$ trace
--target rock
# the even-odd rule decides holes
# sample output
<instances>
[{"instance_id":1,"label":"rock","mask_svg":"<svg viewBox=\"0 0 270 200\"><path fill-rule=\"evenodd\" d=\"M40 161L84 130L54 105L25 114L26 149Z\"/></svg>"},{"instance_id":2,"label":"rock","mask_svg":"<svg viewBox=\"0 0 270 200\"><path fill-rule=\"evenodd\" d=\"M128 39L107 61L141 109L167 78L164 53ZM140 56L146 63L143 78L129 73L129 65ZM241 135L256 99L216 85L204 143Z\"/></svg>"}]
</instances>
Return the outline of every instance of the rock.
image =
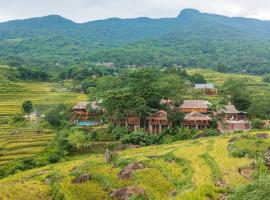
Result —
<instances>
[{"instance_id":1,"label":"rock","mask_svg":"<svg viewBox=\"0 0 270 200\"><path fill-rule=\"evenodd\" d=\"M248 167L246 168L238 168L238 172L244 177L249 180L252 180L252 175L254 171L254 169Z\"/></svg>"},{"instance_id":2,"label":"rock","mask_svg":"<svg viewBox=\"0 0 270 200\"><path fill-rule=\"evenodd\" d=\"M258 133L257 132L256 137L260 139L265 139L269 138L269 137L268 133Z\"/></svg>"},{"instance_id":3,"label":"rock","mask_svg":"<svg viewBox=\"0 0 270 200\"><path fill-rule=\"evenodd\" d=\"M120 200L127 200L134 195L144 195L145 193L144 189L132 187L124 187L126 188L122 188L111 191L113 192L109 195L112 197Z\"/></svg>"},{"instance_id":4,"label":"rock","mask_svg":"<svg viewBox=\"0 0 270 200\"><path fill-rule=\"evenodd\" d=\"M199 134L198 134L193 137L193 139L197 139L201 138L208 137L208 134L204 132Z\"/></svg>"},{"instance_id":5,"label":"rock","mask_svg":"<svg viewBox=\"0 0 270 200\"><path fill-rule=\"evenodd\" d=\"M215 185L219 187L223 187L227 185L226 184L224 180L220 180L216 181Z\"/></svg>"},{"instance_id":6,"label":"rock","mask_svg":"<svg viewBox=\"0 0 270 200\"><path fill-rule=\"evenodd\" d=\"M104 156L105 161L106 163L110 163L112 161L113 157L113 153L108 149L106 149Z\"/></svg>"},{"instance_id":7,"label":"rock","mask_svg":"<svg viewBox=\"0 0 270 200\"><path fill-rule=\"evenodd\" d=\"M87 173L80 175L76 177L76 178L71 181L73 184L80 184L86 182L91 179L91 175L90 175Z\"/></svg>"},{"instance_id":8,"label":"rock","mask_svg":"<svg viewBox=\"0 0 270 200\"><path fill-rule=\"evenodd\" d=\"M126 147L132 149L139 148L142 146L138 145L133 145L131 144Z\"/></svg>"},{"instance_id":9,"label":"rock","mask_svg":"<svg viewBox=\"0 0 270 200\"><path fill-rule=\"evenodd\" d=\"M131 163L133 164L128 164L123 170L122 169L118 175L119 178L124 179L131 179L133 175L133 171L136 170L143 169L146 167L143 164L139 163Z\"/></svg>"},{"instance_id":10,"label":"rock","mask_svg":"<svg viewBox=\"0 0 270 200\"><path fill-rule=\"evenodd\" d=\"M232 143L238 140L239 138L240 137L235 137L235 136L231 138L230 138L228 142L231 143Z\"/></svg>"},{"instance_id":11,"label":"rock","mask_svg":"<svg viewBox=\"0 0 270 200\"><path fill-rule=\"evenodd\" d=\"M177 190L175 189L171 191L170 194L171 197L176 197L177 193Z\"/></svg>"}]
</instances>

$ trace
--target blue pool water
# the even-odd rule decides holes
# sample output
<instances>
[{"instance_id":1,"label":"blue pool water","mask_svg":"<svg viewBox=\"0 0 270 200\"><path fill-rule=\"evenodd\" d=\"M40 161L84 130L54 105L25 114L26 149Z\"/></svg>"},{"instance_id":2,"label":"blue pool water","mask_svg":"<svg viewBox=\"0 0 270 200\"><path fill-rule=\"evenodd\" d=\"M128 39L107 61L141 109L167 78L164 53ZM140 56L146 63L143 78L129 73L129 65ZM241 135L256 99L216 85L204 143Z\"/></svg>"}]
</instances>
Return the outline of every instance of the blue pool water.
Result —
<instances>
[{"instance_id":1,"label":"blue pool water","mask_svg":"<svg viewBox=\"0 0 270 200\"><path fill-rule=\"evenodd\" d=\"M77 125L80 126L89 126L98 125L98 123L94 122L78 122Z\"/></svg>"}]
</instances>

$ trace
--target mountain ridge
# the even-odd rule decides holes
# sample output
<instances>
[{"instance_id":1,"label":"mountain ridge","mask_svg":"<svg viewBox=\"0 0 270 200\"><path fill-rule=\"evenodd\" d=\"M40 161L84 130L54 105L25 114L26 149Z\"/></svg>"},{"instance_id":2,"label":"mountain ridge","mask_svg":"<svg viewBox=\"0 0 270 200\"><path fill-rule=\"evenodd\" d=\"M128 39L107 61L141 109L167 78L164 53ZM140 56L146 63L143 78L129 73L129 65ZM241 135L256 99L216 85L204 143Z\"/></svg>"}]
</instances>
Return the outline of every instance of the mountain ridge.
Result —
<instances>
[{"instance_id":1,"label":"mountain ridge","mask_svg":"<svg viewBox=\"0 0 270 200\"><path fill-rule=\"evenodd\" d=\"M44 67L53 66L57 63L65 66L70 65L86 65L97 62L113 62L118 66L124 67L129 65L142 66L152 65L159 66L168 66L179 65L191 67L208 67L213 68L220 64L227 65L231 70L240 72L245 71L252 73L263 73L270 72L270 57L269 53L270 43L270 21L261 20L237 17L229 17L215 14L203 13L194 9L183 9L177 17L173 18L164 18L154 19L146 17L141 17L130 19L111 18L104 20L100 20L83 23L77 23L57 15L51 15L43 17L33 18L0 23L0 59L5 64L10 64L11 59L18 61L17 65L32 65Z\"/></svg>"}]
</instances>

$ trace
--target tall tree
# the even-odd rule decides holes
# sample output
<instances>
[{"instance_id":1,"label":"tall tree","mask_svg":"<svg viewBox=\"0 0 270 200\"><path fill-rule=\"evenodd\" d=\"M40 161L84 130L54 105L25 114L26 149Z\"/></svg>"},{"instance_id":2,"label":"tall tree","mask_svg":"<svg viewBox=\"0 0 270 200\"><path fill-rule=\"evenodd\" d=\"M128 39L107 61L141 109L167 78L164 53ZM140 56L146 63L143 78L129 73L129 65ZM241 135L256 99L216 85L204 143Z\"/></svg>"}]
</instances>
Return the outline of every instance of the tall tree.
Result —
<instances>
[{"instance_id":1,"label":"tall tree","mask_svg":"<svg viewBox=\"0 0 270 200\"><path fill-rule=\"evenodd\" d=\"M33 105L31 101L27 100L28 101L24 101L22 105L22 108L25 113L29 115L33 110Z\"/></svg>"}]
</instances>

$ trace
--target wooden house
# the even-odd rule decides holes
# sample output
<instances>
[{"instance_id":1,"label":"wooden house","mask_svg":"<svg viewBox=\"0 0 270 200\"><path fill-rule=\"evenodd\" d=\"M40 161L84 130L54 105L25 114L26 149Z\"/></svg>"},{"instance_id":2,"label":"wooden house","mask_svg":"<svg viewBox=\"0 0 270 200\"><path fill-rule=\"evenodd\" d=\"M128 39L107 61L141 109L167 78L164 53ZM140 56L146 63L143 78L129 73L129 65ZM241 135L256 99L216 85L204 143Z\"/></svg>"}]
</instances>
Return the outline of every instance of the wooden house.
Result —
<instances>
[{"instance_id":1,"label":"wooden house","mask_svg":"<svg viewBox=\"0 0 270 200\"><path fill-rule=\"evenodd\" d=\"M214 95L218 95L216 94L218 93L216 88L215 88L214 84L210 83L206 84L195 84L195 89L202 90L203 90L205 94L210 96Z\"/></svg>"},{"instance_id":2,"label":"wooden house","mask_svg":"<svg viewBox=\"0 0 270 200\"><path fill-rule=\"evenodd\" d=\"M87 121L89 116L88 107L90 104L90 102L78 102L73 108L73 110L72 108L74 115L75 113L75 117L82 121Z\"/></svg>"},{"instance_id":3,"label":"wooden house","mask_svg":"<svg viewBox=\"0 0 270 200\"><path fill-rule=\"evenodd\" d=\"M168 119L168 115L166 111L162 110L151 115L147 118L148 126L148 130L150 133L157 134L161 132L163 130L172 126L172 122Z\"/></svg>"},{"instance_id":4,"label":"wooden house","mask_svg":"<svg viewBox=\"0 0 270 200\"><path fill-rule=\"evenodd\" d=\"M94 120L101 120L99 119L104 112L104 111L100 105L100 103L96 101L92 101L94 102L78 102L72 109L76 119L82 121L88 121L89 119Z\"/></svg>"},{"instance_id":5,"label":"wooden house","mask_svg":"<svg viewBox=\"0 0 270 200\"><path fill-rule=\"evenodd\" d=\"M203 100L184 100L183 104L180 107L180 112L185 113L191 113L195 111L197 112L206 114L210 112L211 110L211 108L210 108L212 104L210 102Z\"/></svg>"},{"instance_id":6,"label":"wooden house","mask_svg":"<svg viewBox=\"0 0 270 200\"><path fill-rule=\"evenodd\" d=\"M111 121L114 126L118 127L122 126L123 127L128 127L126 128L130 131L133 131L139 129L141 127L140 118L140 117L135 114L127 114L126 116L121 119L121 118L116 119L112 119Z\"/></svg>"},{"instance_id":7,"label":"wooden house","mask_svg":"<svg viewBox=\"0 0 270 200\"><path fill-rule=\"evenodd\" d=\"M219 119L220 118L217 125L217 129L222 133L228 132L243 131L249 131L251 128L251 124L247 117L247 113L246 112L238 111L235 107L235 106L230 104L228 105L227 105L216 114L219 115Z\"/></svg>"},{"instance_id":8,"label":"wooden house","mask_svg":"<svg viewBox=\"0 0 270 200\"><path fill-rule=\"evenodd\" d=\"M209 128L212 120L212 118L207 115L199 113L200 112L194 111L185 116L183 121L182 124L184 127L189 128L193 128L199 130Z\"/></svg>"}]
</instances>

